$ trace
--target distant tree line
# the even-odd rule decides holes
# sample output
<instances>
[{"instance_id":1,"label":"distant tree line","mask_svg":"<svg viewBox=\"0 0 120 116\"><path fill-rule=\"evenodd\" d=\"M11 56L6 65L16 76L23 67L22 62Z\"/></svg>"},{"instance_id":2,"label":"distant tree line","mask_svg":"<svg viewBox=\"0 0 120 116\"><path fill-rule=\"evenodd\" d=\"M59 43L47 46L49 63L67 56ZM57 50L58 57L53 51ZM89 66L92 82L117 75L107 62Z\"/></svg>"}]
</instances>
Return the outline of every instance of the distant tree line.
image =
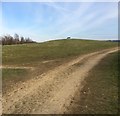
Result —
<instances>
[{"instance_id":1,"label":"distant tree line","mask_svg":"<svg viewBox=\"0 0 120 116\"><path fill-rule=\"evenodd\" d=\"M106 40L109 42L120 42L119 38L118 40Z\"/></svg>"},{"instance_id":2,"label":"distant tree line","mask_svg":"<svg viewBox=\"0 0 120 116\"><path fill-rule=\"evenodd\" d=\"M29 38L26 38L22 36L20 37L17 33L16 35L15 33L13 38L11 35L6 35L0 38L0 43L3 45L8 45L19 44L32 43L37 43L28 37Z\"/></svg>"}]
</instances>

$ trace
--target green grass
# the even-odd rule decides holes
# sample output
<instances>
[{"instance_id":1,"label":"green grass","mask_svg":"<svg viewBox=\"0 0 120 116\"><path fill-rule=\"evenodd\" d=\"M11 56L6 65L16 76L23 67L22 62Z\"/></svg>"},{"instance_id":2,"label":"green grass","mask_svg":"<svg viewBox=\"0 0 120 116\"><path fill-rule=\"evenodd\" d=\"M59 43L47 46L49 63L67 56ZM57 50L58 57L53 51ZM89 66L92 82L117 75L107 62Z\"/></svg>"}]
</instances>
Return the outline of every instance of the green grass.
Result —
<instances>
[{"instance_id":1,"label":"green grass","mask_svg":"<svg viewBox=\"0 0 120 116\"><path fill-rule=\"evenodd\" d=\"M28 71L24 69L11 69L5 68L7 69L2 69L2 76L4 77L3 80L3 81L7 79L11 80L16 78L17 79L19 80L20 78L20 80L25 77L28 73ZM19 78L18 79L18 77L19 77ZM15 80L14 79L14 81L15 81Z\"/></svg>"},{"instance_id":2,"label":"green grass","mask_svg":"<svg viewBox=\"0 0 120 116\"><path fill-rule=\"evenodd\" d=\"M89 76L85 79L84 83L85 85L82 90L77 93L76 94L75 101L74 103L73 101L72 113L92 114L117 114L118 112L118 54L116 53L111 53L106 57L96 66L89 72ZM74 105L75 102L79 105L78 106Z\"/></svg>"},{"instance_id":3,"label":"green grass","mask_svg":"<svg viewBox=\"0 0 120 116\"><path fill-rule=\"evenodd\" d=\"M5 65L9 65L22 66L20 65L28 66L32 66L36 68L36 70L31 72L27 70L23 69L3 69L3 88L9 88L9 82L16 83L17 83L20 81L24 81L33 77L35 77L67 61L68 61L76 56L92 52L108 48L117 46L117 43L109 42L96 41L88 40L71 39L69 40L64 39L62 40L57 40L40 43L29 44L17 45L7 45L2 47L2 64ZM53 62L46 63L44 64L40 62L44 61L46 60L56 60ZM6 91L6 89L3 90Z\"/></svg>"},{"instance_id":4,"label":"green grass","mask_svg":"<svg viewBox=\"0 0 120 116\"><path fill-rule=\"evenodd\" d=\"M15 84L19 82L22 82L27 80L29 76L29 74L28 70L22 69L9 69L5 68L7 69L2 69L2 78L3 76L2 81L2 91L4 95L9 89L13 90L12 89L14 85Z\"/></svg>"},{"instance_id":5,"label":"green grass","mask_svg":"<svg viewBox=\"0 0 120 116\"><path fill-rule=\"evenodd\" d=\"M80 40L76 39L66 40L62 39L64 40L59 40L51 41L35 44L16 45L11 45L3 46L3 50L2 54L3 58L3 65L13 65L32 64L45 60L51 60L63 58L68 58L83 54L92 52L100 50L107 48L113 47L117 46L117 43L107 42L98 41L86 40Z\"/></svg>"}]
</instances>

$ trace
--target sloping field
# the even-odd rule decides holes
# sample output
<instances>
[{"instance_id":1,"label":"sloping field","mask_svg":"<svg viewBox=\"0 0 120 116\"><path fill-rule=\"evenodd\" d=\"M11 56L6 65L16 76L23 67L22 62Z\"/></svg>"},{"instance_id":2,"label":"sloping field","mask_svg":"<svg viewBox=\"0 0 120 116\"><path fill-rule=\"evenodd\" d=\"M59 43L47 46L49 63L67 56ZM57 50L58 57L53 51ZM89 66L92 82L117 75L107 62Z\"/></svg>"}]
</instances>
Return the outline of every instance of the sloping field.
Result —
<instances>
[{"instance_id":1,"label":"sloping field","mask_svg":"<svg viewBox=\"0 0 120 116\"><path fill-rule=\"evenodd\" d=\"M13 84L17 84L19 82L23 82L34 77L41 75L41 74L53 69L58 66L67 62L71 61L71 60L76 58L81 55L98 51L108 48L115 47L117 46L117 43L113 42L94 41L90 40L84 40L72 39L68 40L64 39L62 40L57 40L51 41L35 44L14 45L9 45L3 46L2 51L3 79L3 93L7 92L13 85Z\"/></svg>"},{"instance_id":2,"label":"sloping field","mask_svg":"<svg viewBox=\"0 0 120 116\"><path fill-rule=\"evenodd\" d=\"M75 93L77 89L82 87L81 83L88 74L88 73L94 66L98 64L100 60L108 54L114 52L118 50L117 43L97 41L71 39L69 40L60 40L52 41L36 44L17 45L7 46L3 46L3 103L3 112L6 113L30 113L34 114L38 113L63 113L66 111L66 107L70 104L71 100Z\"/></svg>"},{"instance_id":3,"label":"sloping field","mask_svg":"<svg viewBox=\"0 0 120 116\"><path fill-rule=\"evenodd\" d=\"M33 66L38 64L38 62L54 60L64 58L69 58L84 54L93 52L107 48L113 47L117 46L117 43L113 42L109 42L97 41L85 40L72 39L68 40L58 40L45 42L37 44L31 44L21 45L3 46L3 50L2 54L3 58L3 65L33 65Z\"/></svg>"}]
</instances>

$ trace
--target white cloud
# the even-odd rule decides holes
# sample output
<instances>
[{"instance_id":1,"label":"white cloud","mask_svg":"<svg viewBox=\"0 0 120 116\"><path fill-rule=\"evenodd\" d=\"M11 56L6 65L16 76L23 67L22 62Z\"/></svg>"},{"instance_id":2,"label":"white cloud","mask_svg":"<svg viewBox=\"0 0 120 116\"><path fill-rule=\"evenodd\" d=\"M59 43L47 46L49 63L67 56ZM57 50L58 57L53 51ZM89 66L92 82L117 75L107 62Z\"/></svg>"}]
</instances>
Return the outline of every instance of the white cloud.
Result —
<instances>
[{"instance_id":1,"label":"white cloud","mask_svg":"<svg viewBox=\"0 0 120 116\"><path fill-rule=\"evenodd\" d=\"M69 35L75 34L89 30L90 30L93 28L97 28L102 24L103 24L109 20L116 18L118 15L116 11L117 11L117 8L115 9L108 8L107 14L105 11L105 15L102 9L97 9L94 11L90 12L88 11L91 11L92 7L94 4L94 2L88 3L78 3L77 7L72 10L71 9L68 4L67 2L64 6L65 7L63 7L57 3L52 2L50 3L42 3L46 5L47 5L55 10L59 15L58 17L55 17L54 22L50 26L46 27L41 27L44 29L40 30L41 29L37 30L37 26L40 24L46 23L45 22L43 17L44 9L39 10L39 12L37 8L35 11L31 11L35 13L34 14L33 20L35 21L35 25L31 25L28 27L24 28L24 30L19 28L20 29L8 29L4 27L3 32L3 33L8 32L6 33L15 34L12 32L15 32L21 35L33 37L31 38L47 38L54 37L52 38L59 37L63 37L67 34ZM52 15L49 20L53 21L53 19ZM29 8L30 10L32 6L29 6ZM44 35L45 33L45 32L49 35ZM43 30L43 34L42 32ZM55 33L52 33L53 32ZM51 33L53 34L50 34Z\"/></svg>"},{"instance_id":2,"label":"white cloud","mask_svg":"<svg viewBox=\"0 0 120 116\"><path fill-rule=\"evenodd\" d=\"M97 27L102 24L105 23L110 20L116 18L116 22L117 20L118 15L117 10L113 9L115 10L110 10L107 15L103 15L102 17L99 17L99 19L93 21L93 23L90 23L85 30L92 29L90 28ZM95 19L95 18L94 17L94 19Z\"/></svg>"},{"instance_id":3,"label":"white cloud","mask_svg":"<svg viewBox=\"0 0 120 116\"><path fill-rule=\"evenodd\" d=\"M62 29L58 34L57 32L56 36L59 36L66 33L74 34L79 32L82 31L82 32L87 30L90 29L94 28L94 27L98 28L99 26L99 25L103 24L109 20L112 19L117 18L118 14L117 13L117 7L113 9L110 10L110 7L107 12L108 13L103 14L105 13L101 10L103 9L98 9L90 14L84 15L84 13L90 9L91 9L92 3L88 4L85 8L84 5L84 4L75 11L71 15L63 14L68 16L65 16L67 17L62 18L61 22L58 23L56 27L56 29L58 25L58 27L61 26L62 28ZM101 14L99 17L98 15L101 11L103 13L102 17ZM80 31L75 31L78 29Z\"/></svg>"},{"instance_id":4,"label":"white cloud","mask_svg":"<svg viewBox=\"0 0 120 116\"><path fill-rule=\"evenodd\" d=\"M70 6L69 8L66 3L66 6L63 8L59 6L57 5L59 4L52 3L52 6L51 3L48 3L48 5L49 5L55 9L56 10L57 10L61 17L58 19L57 20L55 23L54 27L55 29L58 29L59 32L57 32L57 30L56 31L56 36L58 36L65 33L66 32L67 32L76 28L80 27L80 25L84 25L82 23L82 21L85 22L85 20L90 20L93 16L93 14L91 14L84 18L81 18L85 13L94 3L80 3L79 5L79 2L77 7L73 12L70 8ZM58 28L62 29L60 30L60 32Z\"/></svg>"}]
</instances>

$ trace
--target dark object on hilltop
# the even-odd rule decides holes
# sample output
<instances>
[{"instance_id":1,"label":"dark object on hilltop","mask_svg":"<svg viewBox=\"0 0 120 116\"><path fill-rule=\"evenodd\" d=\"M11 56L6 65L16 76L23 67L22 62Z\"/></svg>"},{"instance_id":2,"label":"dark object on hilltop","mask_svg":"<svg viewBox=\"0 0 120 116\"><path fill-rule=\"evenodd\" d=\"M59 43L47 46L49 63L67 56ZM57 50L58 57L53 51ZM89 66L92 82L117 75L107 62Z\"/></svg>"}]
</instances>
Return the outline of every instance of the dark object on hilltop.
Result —
<instances>
[{"instance_id":1,"label":"dark object on hilltop","mask_svg":"<svg viewBox=\"0 0 120 116\"><path fill-rule=\"evenodd\" d=\"M71 37L67 37L67 39L71 39Z\"/></svg>"},{"instance_id":2,"label":"dark object on hilltop","mask_svg":"<svg viewBox=\"0 0 120 116\"><path fill-rule=\"evenodd\" d=\"M15 34L13 38L11 35L6 35L0 38L0 44L4 45L8 45L19 44L34 43L36 43L36 42L32 40L28 37L28 38L21 37L20 38L18 34Z\"/></svg>"}]
</instances>

